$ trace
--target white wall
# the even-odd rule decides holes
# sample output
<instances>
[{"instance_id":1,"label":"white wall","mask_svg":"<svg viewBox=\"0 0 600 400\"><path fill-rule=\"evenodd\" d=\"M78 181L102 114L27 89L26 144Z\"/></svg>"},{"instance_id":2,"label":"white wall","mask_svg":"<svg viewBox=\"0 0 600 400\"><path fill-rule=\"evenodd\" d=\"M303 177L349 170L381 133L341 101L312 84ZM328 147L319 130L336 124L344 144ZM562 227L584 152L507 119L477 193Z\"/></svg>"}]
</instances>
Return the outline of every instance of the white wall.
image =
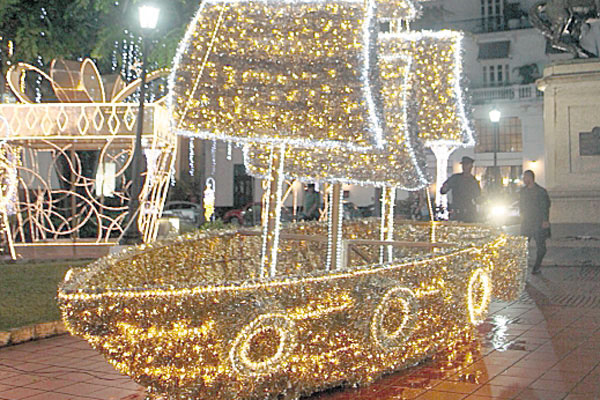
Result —
<instances>
[{"instance_id":1,"label":"white wall","mask_svg":"<svg viewBox=\"0 0 600 400\"><path fill-rule=\"evenodd\" d=\"M444 0L443 3L443 7L445 11L444 16L445 21L459 21L471 19L475 19L480 17L480 12L481 6L480 0Z\"/></svg>"},{"instance_id":2,"label":"white wall","mask_svg":"<svg viewBox=\"0 0 600 400\"><path fill-rule=\"evenodd\" d=\"M353 203L359 207L368 206L376 202L375 195L375 189L369 186L351 185L343 185L344 190L349 190L350 194L349 198L345 199L346 200Z\"/></svg>"}]
</instances>

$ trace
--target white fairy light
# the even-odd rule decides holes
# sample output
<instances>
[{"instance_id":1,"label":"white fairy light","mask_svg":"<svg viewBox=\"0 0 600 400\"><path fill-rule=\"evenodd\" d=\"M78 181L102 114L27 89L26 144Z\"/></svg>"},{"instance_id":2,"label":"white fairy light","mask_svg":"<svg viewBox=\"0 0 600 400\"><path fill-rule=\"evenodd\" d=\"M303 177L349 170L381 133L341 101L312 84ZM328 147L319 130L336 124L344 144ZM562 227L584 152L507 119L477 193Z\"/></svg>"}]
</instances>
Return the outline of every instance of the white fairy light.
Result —
<instances>
[{"instance_id":1,"label":"white fairy light","mask_svg":"<svg viewBox=\"0 0 600 400\"><path fill-rule=\"evenodd\" d=\"M216 170L216 158L217 148L217 144L216 140L214 140L212 141L211 150L211 175L213 175L214 177Z\"/></svg>"},{"instance_id":2,"label":"white fairy light","mask_svg":"<svg viewBox=\"0 0 600 400\"><path fill-rule=\"evenodd\" d=\"M389 196L388 214L387 221L387 235L386 240L393 241L394 237L394 216L395 208L396 192L396 188L392 187L387 189L390 191ZM387 262L393 262L393 246L389 245L387 248Z\"/></svg>"},{"instance_id":3,"label":"white fairy light","mask_svg":"<svg viewBox=\"0 0 600 400\"><path fill-rule=\"evenodd\" d=\"M161 149L151 148L144 148L143 152L146 158L147 167L147 171L146 186L151 186L156 178L158 169L158 160L162 153Z\"/></svg>"},{"instance_id":4,"label":"white fairy light","mask_svg":"<svg viewBox=\"0 0 600 400\"><path fill-rule=\"evenodd\" d=\"M263 224L262 229L261 266L261 276L266 276L266 268L269 267L269 276L273 277L276 273L277 256L280 230L281 226L281 214L283 185L285 178L283 173L284 167L283 157L285 153L285 145L273 150L272 148L269 163L271 169L277 168L277 177L275 198L276 200L274 210L270 208L272 205L269 200L271 197L271 182L266 181L267 187L264 194L264 200L262 210L264 214L262 220ZM272 233L273 237L271 248L267 248L269 236L268 227L271 213L274 213L275 226ZM275 151L279 152L278 165L274 165ZM266 264L269 259L269 265Z\"/></svg>"},{"instance_id":5,"label":"white fairy light","mask_svg":"<svg viewBox=\"0 0 600 400\"><path fill-rule=\"evenodd\" d=\"M381 213L380 222L380 240L383 241L386 239L386 231L387 201L387 194L388 188L384 186L381 190L381 194L380 201L381 206L380 215ZM384 263L384 246L380 246L379 253L379 263L382 264Z\"/></svg>"},{"instance_id":6,"label":"white fairy light","mask_svg":"<svg viewBox=\"0 0 600 400\"><path fill-rule=\"evenodd\" d=\"M195 172L195 145L194 140L196 140L193 137L189 138L189 149L188 156L189 170L189 174L190 176L194 176Z\"/></svg>"},{"instance_id":7,"label":"white fairy light","mask_svg":"<svg viewBox=\"0 0 600 400\"><path fill-rule=\"evenodd\" d=\"M282 203L283 185L285 180L284 169L284 162L285 146L281 146L279 157L279 170L277 176L278 180L276 189L277 189L275 209L275 223L273 244L270 249L271 253L270 277L276 276L277 255L279 247L279 237L281 226L281 213Z\"/></svg>"},{"instance_id":8,"label":"white fairy light","mask_svg":"<svg viewBox=\"0 0 600 400\"><path fill-rule=\"evenodd\" d=\"M340 199L338 203L338 220L333 223L337 223L337 236L335 239L337 243L336 250L337 248L336 257L336 265L334 266L337 271L343 268L343 255L344 249L342 245L343 231L342 232L343 218L343 203ZM339 190L342 191L342 187L343 186L339 185ZM342 194L342 193L338 194L341 200ZM334 188L335 191L335 185Z\"/></svg>"},{"instance_id":9,"label":"white fairy light","mask_svg":"<svg viewBox=\"0 0 600 400\"><path fill-rule=\"evenodd\" d=\"M343 224L343 202L340 200L337 204L332 200L336 194L333 192L337 190L340 192L343 190L341 185L330 185L328 196L329 196L328 207L328 238L327 245L326 270L340 270L343 266L343 252L344 252L342 244L343 234L342 230ZM337 214L338 218L334 221L333 214L334 216L333 207L338 206ZM333 248L336 247L335 260L335 265L332 264L333 256ZM335 237L333 237L334 225L337 225L337 233ZM340 199L342 193L337 193ZM335 240L336 246L333 245Z\"/></svg>"},{"instance_id":10,"label":"white fairy light","mask_svg":"<svg viewBox=\"0 0 600 400\"><path fill-rule=\"evenodd\" d=\"M331 270L332 259L333 255L333 220L332 216L333 214L332 210L333 204L333 185L330 185L327 191L328 200L327 205L328 203L327 212L327 222L328 228L326 261L326 265L325 269L328 271Z\"/></svg>"},{"instance_id":11,"label":"white fairy light","mask_svg":"<svg viewBox=\"0 0 600 400\"><path fill-rule=\"evenodd\" d=\"M381 201L380 240L383 241L392 241L394 237L394 209L396 193L396 189L392 187L382 187ZM380 264L387 262L391 262L393 258L393 246L388 245L386 246L380 246L380 255L379 260Z\"/></svg>"}]
</instances>

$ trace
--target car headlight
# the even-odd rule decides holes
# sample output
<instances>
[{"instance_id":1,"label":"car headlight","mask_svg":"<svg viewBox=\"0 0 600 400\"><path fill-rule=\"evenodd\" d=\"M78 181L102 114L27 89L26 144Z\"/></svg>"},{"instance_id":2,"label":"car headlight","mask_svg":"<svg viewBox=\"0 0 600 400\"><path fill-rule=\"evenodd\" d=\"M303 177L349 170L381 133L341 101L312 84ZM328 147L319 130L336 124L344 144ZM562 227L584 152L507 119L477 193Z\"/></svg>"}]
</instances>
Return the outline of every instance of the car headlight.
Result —
<instances>
[{"instance_id":1,"label":"car headlight","mask_svg":"<svg viewBox=\"0 0 600 400\"><path fill-rule=\"evenodd\" d=\"M498 205L493 205L490 210L490 216L493 218L498 218L505 217L508 213L508 208L504 205L496 204Z\"/></svg>"}]
</instances>

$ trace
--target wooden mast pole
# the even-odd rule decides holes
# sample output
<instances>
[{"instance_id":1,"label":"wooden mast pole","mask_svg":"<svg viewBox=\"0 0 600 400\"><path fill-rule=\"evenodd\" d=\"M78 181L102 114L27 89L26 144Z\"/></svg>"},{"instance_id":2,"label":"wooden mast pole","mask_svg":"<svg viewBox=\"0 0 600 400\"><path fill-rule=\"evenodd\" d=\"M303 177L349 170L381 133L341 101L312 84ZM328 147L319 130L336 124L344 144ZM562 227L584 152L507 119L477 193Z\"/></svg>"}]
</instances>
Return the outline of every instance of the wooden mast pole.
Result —
<instances>
[{"instance_id":1,"label":"wooden mast pole","mask_svg":"<svg viewBox=\"0 0 600 400\"><path fill-rule=\"evenodd\" d=\"M332 185L329 204L328 229L327 270L333 269L337 270L343 267L344 252L342 240L342 225L343 215L342 192L342 184L338 183Z\"/></svg>"},{"instance_id":2,"label":"wooden mast pole","mask_svg":"<svg viewBox=\"0 0 600 400\"><path fill-rule=\"evenodd\" d=\"M380 241L393 241L394 237L394 220L396 188L392 187L382 187L381 208L381 214L380 237ZM380 263L391 262L393 258L393 246L380 246L380 257L379 259Z\"/></svg>"},{"instance_id":3,"label":"wooden mast pole","mask_svg":"<svg viewBox=\"0 0 600 400\"><path fill-rule=\"evenodd\" d=\"M269 163L269 173L267 191L265 194L266 199L261 217L263 230L262 240L261 263L261 277L269 276L273 277L276 273L281 215L283 183L284 183L284 175L283 170L285 154L285 145L278 147L272 146Z\"/></svg>"}]
</instances>

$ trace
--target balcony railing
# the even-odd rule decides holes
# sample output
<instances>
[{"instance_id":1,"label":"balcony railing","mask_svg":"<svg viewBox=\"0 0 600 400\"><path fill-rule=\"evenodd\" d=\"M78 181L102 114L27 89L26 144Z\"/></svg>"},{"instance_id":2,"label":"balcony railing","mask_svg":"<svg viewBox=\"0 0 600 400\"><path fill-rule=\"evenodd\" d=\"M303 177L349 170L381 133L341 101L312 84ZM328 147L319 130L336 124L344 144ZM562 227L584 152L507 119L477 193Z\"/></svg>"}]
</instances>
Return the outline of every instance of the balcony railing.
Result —
<instances>
[{"instance_id":1,"label":"balcony railing","mask_svg":"<svg viewBox=\"0 0 600 400\"><path fill-rule=\"evenodd\" d=\"M130 103L54 103L50 104L0 104L0 138L7 140L34 140L38 139L67 140L108 140L112 138L131 139L135 137L137 125L138 104ZM144 121L142 136L149 136L163 144L170 145L176 140L169 128L167 111L163 106L156 104L147 104L145 108Z\"/></svg>"},{"instance_id":2,"label":"balcony railing","mask_svg":"<svg viewBox=\"0 0 600 400\"><path fill-rule=\"evenodd\" d=\"M529 101L542 99L544 93L538 90L535 84L529 84L527 85L517 85L497 87L476 88L469 91L470 96L473 104L483 104L500 100L508 101L521 100L525 100Z\"/></svg>"},{"instance_id":3,"label":"balcony railing","mask_svg":"<svg viewBox=\"0 0 600 400\"><path fill-rule=\"evenodd\" d=\"M448 21L429 23L431 21L416 21L415 24L418 28L425 29L432 29L437 30L442 29L446 29L462 31L474 33L482 33L527 29L532 28L532 25L528 18L525 17L509 19L503 16L499 16L495 17L491 17L454 21Z\"/></svg>"}]
</instances>

